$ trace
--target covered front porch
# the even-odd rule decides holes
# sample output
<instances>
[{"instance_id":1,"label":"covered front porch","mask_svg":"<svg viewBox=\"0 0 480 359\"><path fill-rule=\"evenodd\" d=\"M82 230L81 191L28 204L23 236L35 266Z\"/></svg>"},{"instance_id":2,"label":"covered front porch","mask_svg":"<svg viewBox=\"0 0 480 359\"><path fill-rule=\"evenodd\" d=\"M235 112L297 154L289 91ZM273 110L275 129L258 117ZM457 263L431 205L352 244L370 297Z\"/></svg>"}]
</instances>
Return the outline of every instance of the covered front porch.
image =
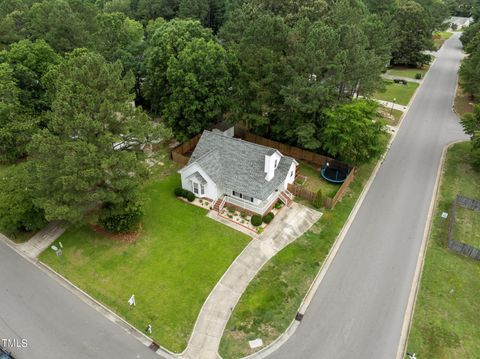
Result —
<instances>
[{"instance_id":1,"label":"covered front porch","mask_svg":"<svg viewBox=\"0 0 480 359\"><path fill-rule=\"evenodd\" d=\"M234 206L237 210L246 212L252 214L257 214L262 216L269 212L273 207L278 200L282 201L285 205L290 206L293 201L293 195L287 190L275 190L266 200L262 201L253 201L245 199L232 195L224 194L218 198L214 205L213 209L219 212L226 206Z\"/></svg>"}]
</instances>

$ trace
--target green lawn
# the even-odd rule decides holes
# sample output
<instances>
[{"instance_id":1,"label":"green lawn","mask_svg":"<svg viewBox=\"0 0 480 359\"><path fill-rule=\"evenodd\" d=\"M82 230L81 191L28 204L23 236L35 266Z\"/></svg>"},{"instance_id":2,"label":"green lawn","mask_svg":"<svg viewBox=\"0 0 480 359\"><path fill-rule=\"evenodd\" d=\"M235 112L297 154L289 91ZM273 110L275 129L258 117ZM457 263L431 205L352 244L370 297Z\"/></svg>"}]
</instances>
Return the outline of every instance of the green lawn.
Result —
<instances>
[{"instance_id":1,"label":"green lawn","mask_svg":"<svg viewBox=\"0 0 480 359\"><path fill-rule=\"evenodd\" d=\"M257 338L261 338L266 346L286 330L296 314L300 304L357 200L376 163L372 163L360 167L356 176L344 198L339 202L333 210L325 210L322 219L318 222L305 234L280 252L268 262L251 283L235 308L225 330L220 347L220 354L225 359L239 358L252 353L247 341ZM384 141L385 147L389 137L385 135Z\"/></svg>"},{"instance_id":2,"label":"green lawn","mask_svg":"<svg viewBox=\"0 0 480 359\"><path fill-rule=\"evenodd\" d=\"M398 125L403 114L403 111L386 107L382 106L379 112L380 117L384 119L387 123L389 125L394 127ZM393 117L394 118L389 117L390 113Z\"/></svg>"},{"instance_id":3,"label":"green lawn","mask_svg":"<svg viewBox=\"0 0 480 359\"><path fill-rule=\"evenodd\" d=\"M458 359L470 359L479 357L480 349L480 313L479 309L480 287L480 263L471 259L455 254L446 248L448 222L440 217L441 212L449 212L452 204L457 194L478 198L480 193L480 173L473 171L469 163L470 159L470 143L455 144L448 152L447 156L433 220L417 303L408 344L408 351L416 352L418 358Z\"/></svg>"},{"instance_id":4,"label":"green lawn","mask_svg":"<svg viewBox=\"0 0 480 359\"><path fill-rule=\"evenodd\" d=\"M333 198L337 192L341 185L329 183L320 176L319 170L309 165L304 163L300 163L300 171L301 175L306 176L308 180L302 185L307 189L311 191L316 193L320 189L322 190L322 194L331 198Z\"/></svg>"},{"instance_id":5,"label":"green lawn","mask_svg":"<svg viewBox=\"0 0 480 359\"><path fill-rule=\"evenodd\" d=\"M186 345L201 307L214 286L235 258L249 242L248 237L206 217L206 211L181 201L173 196L173 189L180 184L178 174L165 179L148 184L143 193L148 200L144 209L143 234L135 244L128 244L105 238L97 234L88 227L70 229L59 239L65 247L61 261L49 248L39 258L142 331L149 322L153 327L153 340L175 352L181 352ZM127 302L131 294L135 294L137 305L131 309Z\"/></svg>"},{"instance_id":6,"label":"green lawn","mask_svg":"<svg viewBox=\"0 0 480 359\"><path fill-rule=\"evenodd\" d=\"M420 73L423 79L429 68L429 66L427 65L420 68L402 67L398 66L387 70L387 74L394 76L412 78L410 79L415 79L416 74Z\"/></svg>"},{"instance_id":7,"label":"green lawn","mask_svg":"<svg viewBox=\"0 0 480 359\"><path fill-rule=\"evenodd\" d=\"M0 178L2 178L8 173L9 169L11 166L12 165L8 165L0 164Z\"/></svg>"},{"instance_id":8,"label":"green lawn","mask_svg":"<svg viewBox=\"0 0 480 359\"><path fill-rule=\"evenodd\" d=\"M469 244L478 248L480 248L480 212L471 210L457 205L456 216L456 221L454 229L454 238L459 241ZM480 199L480 193L477 193L477 199Z\"/></svg>"},{"instance_id":9,"label":"green lawn","mask_svg":"<svg viewBox=\"0 0 480 359\"><path fill-rule=\"evenodd\" d=\"M407 85L397 84L393 83L393 81L385 81L386 86L384 91L380 91L376 92L373 96L375 99L392 102L393 102L395 98L395 103L406 106L409 102L414 93L418 86L418 84L413 82L408 82Z\"/></svg>"}]
</instances>

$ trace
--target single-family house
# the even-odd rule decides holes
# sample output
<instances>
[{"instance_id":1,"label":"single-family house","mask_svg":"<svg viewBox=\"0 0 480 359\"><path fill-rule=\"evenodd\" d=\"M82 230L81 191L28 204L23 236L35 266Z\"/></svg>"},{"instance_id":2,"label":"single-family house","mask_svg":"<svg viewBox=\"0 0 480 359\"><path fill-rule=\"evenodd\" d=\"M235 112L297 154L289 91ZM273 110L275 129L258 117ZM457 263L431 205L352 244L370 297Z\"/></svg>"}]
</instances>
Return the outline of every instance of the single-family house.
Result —
<instances>
[{"instance_id":1,"label":"single-family house","mask_svg":"<svg viewBox=\"0 0 480 359\"><path fill-rule=\"evenodd\" d=\"M187 165L179 171L183 188L192 192L198 197L212 201L214 210L220 210L226 205L235 207L246 212L262 215L267 214L279 199L289 206L292 200L292 196L288 190L288 185L294 182L297 163L295 159L281 154L278 150L249 142L233 137L233 131L229 129L224 132L218 130L204 131L197 144Z\"/></svg>"}]
</instances>

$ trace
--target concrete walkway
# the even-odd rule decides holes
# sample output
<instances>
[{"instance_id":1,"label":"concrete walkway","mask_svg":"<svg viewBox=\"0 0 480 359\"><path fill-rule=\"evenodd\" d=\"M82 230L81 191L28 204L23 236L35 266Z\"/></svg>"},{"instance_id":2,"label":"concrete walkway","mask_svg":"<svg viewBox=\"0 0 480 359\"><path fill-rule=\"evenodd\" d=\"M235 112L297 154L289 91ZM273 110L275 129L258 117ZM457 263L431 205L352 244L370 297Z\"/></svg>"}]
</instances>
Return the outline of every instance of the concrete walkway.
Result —
<instances>
[{"instance_id":1,"label":"concrete walkway","mask_svg":"<svg viewBox=\"0 0 480 359\"><path fill-rule=\"evenodd\" d=\"M254 238L239 256L235 260L210 294L201 310L187 348L181 357L191 359L217 359L218 348L226 325L233 309L250 282L261 268L277 253L304 233L321 217L320 213L294 202L291 207L285 208L277 216L272 223L258 238Z\"/></svg>"},{"instance_id":2,"label":"concrete walkway","mask_svg":"<svg viewBox=\"0 0 480 359\"><path fill-rule=\"evenodd\" d=\"M399 104L381 100L373 99L377 102L383 106L389 109L393 108L392 107L392 105L394 109L402 111L406 111L408 108L408 106L401 105Z\"/></svg>"},{"instance_id":3,"label":"concrete walkway","mask_svg":"<svg viewBox=\"0 0 480 359\"><path fill-rule=\"evenodd\" d=\"M32 259L36 258L56 240L65 232L65 228L59 221L55 221L50 223L44 228L35 234L31 239L24 243L17 245L17 249L23 253L28 257Z\"/></svg>"}]
</instances>

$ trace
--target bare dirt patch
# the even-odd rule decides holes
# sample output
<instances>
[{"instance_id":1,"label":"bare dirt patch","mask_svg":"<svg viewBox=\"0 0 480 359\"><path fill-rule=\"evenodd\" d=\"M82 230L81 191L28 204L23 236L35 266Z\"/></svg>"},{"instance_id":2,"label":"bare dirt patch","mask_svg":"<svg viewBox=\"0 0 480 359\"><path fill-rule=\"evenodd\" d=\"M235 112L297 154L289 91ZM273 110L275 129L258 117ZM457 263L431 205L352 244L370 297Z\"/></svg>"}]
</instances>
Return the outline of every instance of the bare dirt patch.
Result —
<instances>
[{"instance_id":1,"label":"bare dirt patch","mask_svg":"<svg viewBox=\"0 0 480 359\"><path fill-rule=\"evenodd\" d=\"M98 225L96 224L92 224L91 227L94 231L98 233L104 237L118 241L126 243L133 243L137 241L140 237L141 233L141 227L138 231L126 233L112 233L107 231Z\"/></svg>"}]
</instances>

